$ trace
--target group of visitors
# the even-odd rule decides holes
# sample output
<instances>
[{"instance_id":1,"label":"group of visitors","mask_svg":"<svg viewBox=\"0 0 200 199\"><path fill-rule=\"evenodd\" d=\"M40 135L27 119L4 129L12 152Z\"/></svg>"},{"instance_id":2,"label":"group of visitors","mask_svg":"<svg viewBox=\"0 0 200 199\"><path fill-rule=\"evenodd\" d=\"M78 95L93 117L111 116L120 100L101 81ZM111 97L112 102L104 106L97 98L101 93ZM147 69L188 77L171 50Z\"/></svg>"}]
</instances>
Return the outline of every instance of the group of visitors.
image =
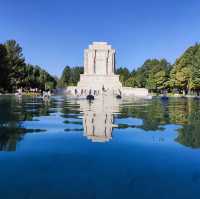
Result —
<instances>
[{"instance_id":1,"label":"group of visitors","mask_svg":"<svg viewBox=\"0 0 200 199\"><path fill-rule=\"evenodd\" d=\"M80 92L76 87L74 91L75 96L79 97L81 96L85 96L89 95L98 96L101 94L105 94L106 92L109 93L107 92L112 91L112 94L116 94L114 92L114 90L110 90L109 88L107 89L106 90L103 84L101 91L99 90L93 89L95 90L89 89L90 90L85 89L81 89ZM117 93L117 95L120 95L121 97L122 93L121 90L119 89Z\"/></svg>"}]
</instances>

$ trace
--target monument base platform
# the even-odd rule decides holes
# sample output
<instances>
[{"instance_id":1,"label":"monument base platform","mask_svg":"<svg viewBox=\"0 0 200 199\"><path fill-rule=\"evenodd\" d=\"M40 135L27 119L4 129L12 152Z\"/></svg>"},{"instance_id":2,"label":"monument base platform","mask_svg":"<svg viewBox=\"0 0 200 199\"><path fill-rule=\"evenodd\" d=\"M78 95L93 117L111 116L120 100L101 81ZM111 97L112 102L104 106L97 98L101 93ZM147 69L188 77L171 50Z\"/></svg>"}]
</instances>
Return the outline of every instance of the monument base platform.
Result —
<instances>
[{"instance_id":1,"label":"monument base platform","mask_svg":"<svg viewBox=\"0 0 200 199\"><path fill-rule=\"evenodd\" d=\"M117 75L89 75L83 74L80 76L80 80L78 83L77 87L80 91L81 89L85 90L89 90L94 91L94 90L99 91L101 92L103 87L106 90L110 90L115 91L122 90L122 85L120 81L119 80L119 76Z\"/></svg>"},{"instance_id":2,"label":"monument base platform","mask_svg":"<svg viewBox=\"0 0 200 199\"><path fill-rule=\"evenodd\" d=\"M111 86L110 88L109 88L104 92L102 92L102 89L96 90L98 89L94 86L95 87L85 87L82 85L83 87L73 86L69 86L65 89L64 93L69 96L72 96L78 99L86 99L86 97L89 93L91 90L91 93L95 95L95 98L100 98L104 96L112 97L115 96L116 98L116 94L119 94L119 90L112 90ZM120 91L121 91L122 97L134 98L151 99L152 99L152 96L148 93L148 89L142 88L123 87L122 87Z\"/></svg>"},{"instance_id":3,"label":"monument base platform","mask_svg":"<svg viewBox=\"0 0 200 199\"><path fill-rule=\"evenodd\" d=\"M148 89L144 88L137 88L127 87L123 87L122 92L124 97L125 96L129 97L133 96L131 97L147 98L151 98L151 96L149 94Z\"/></svg>"}]
</instances>

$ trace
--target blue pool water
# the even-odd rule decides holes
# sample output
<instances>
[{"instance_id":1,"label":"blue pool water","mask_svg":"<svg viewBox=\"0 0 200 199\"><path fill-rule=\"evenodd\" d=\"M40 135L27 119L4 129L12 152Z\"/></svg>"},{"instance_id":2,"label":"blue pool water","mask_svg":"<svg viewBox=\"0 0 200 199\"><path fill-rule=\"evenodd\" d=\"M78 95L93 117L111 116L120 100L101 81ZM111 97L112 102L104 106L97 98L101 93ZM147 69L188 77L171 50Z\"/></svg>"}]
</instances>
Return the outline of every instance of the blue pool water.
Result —
<instances>
[{"instance_id":1,"label":"blue pool water","mask_svg":"<svg viewBox=\"0 0 200 199\"><path fill-rule=\"evenodd\" d=\"M200 198L200 101L196 99L174 98L164 101L158 98L150 100L122 100L112 99L96 100L90 103L84 100L74 100L59 96L54 97L46 103L39 98L33 98L29 97L17 98L13 96L0 96L0 199L51 199L82 198L87 199L130 198L177 199Z\"/></svg>"}]
</instances>

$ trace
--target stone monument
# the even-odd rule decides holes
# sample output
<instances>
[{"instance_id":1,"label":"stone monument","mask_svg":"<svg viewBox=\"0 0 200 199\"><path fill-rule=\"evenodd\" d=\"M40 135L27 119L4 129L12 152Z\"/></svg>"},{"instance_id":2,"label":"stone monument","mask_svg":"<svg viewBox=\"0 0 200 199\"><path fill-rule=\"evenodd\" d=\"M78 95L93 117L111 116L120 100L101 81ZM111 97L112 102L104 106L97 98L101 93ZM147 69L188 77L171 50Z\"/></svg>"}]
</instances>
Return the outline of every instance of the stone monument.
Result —
<instances>
[{"instance_id":1,"label":"stone monument","mask_svg":"<svg viewBox=\"0 0 200 199\"><path fill-rule=\"evenodd\" d=\"M109 90L115 92L117 92L122 89L122 85L119 80L119 76L115 74L115 50L110 47L112 46L107 44L107 42L93 42L92 45L89 45L89 48L84 50L84 74L81 75L77 86L78 90L89 90L99 92L103 91L102 90L102 89Z\"/></svg>"},{"instance_id":2,"label":"stone monument","mask_svg":"<svg viewBox=\"0 0 200 199\"><path fill-rule=\"evenodd\" d=\"M90 94L97 96L102 96L101 94L103 93L109 96L119 94L123 96L131 96L135 97L146 98L150 97L147 89L143 88L122 87L122 85L119 79L119 75L115 75L115 50L106 42L93 42L88 48L84 50L84 74L80 74L80 80L76 86L67 87L66 94L71 94L80 97L80 96L84 97Z\"/></svg>"}]
</instances>

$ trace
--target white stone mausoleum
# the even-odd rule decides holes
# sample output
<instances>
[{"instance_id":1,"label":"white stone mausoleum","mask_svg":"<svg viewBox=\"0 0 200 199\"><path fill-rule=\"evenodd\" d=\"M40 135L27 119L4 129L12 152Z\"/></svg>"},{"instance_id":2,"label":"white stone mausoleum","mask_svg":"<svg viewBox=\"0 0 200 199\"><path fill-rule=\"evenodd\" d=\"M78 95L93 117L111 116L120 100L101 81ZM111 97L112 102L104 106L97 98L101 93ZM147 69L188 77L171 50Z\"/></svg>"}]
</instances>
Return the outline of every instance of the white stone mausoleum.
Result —
<instances>
[{"instance_id":1,"label":"white stone mausoleum","mask_svg":"<svg viewBox=\"0 0 200 199\"><path fill-rule=\"evenodd\" d=\"M72 94L85 95L89 94L100 95L102 94L102 92L109 94L117 94L138 96L139 97L148 96L148 90L143 88L137 88L123 87L119 79L119 75L115 75L115 50L106 42L93 42L88 48L84 50L84 74L80 74L80 80L77 85L77 87L69 87L66 89L72 93Z\"/></svg>"},{"instance_id":2,"label":"white stone mausoleum","mask_svg":"<svg viewBox=\"0 0 200 199\"><path fill-rule=\"evenodd\" d=\"M122 89L122 85L119 80L119 76L115 74L115 50L109 45L105 42L93 42L93 44L88 46L90 47L89 48L84 50L84 72L85 73L80 76L80 80L77 86L79 90L80 89L86 89L97 90L101 91L102 89L103 88L115 91L121 90Z\"/></svg>"}]
</instances>

